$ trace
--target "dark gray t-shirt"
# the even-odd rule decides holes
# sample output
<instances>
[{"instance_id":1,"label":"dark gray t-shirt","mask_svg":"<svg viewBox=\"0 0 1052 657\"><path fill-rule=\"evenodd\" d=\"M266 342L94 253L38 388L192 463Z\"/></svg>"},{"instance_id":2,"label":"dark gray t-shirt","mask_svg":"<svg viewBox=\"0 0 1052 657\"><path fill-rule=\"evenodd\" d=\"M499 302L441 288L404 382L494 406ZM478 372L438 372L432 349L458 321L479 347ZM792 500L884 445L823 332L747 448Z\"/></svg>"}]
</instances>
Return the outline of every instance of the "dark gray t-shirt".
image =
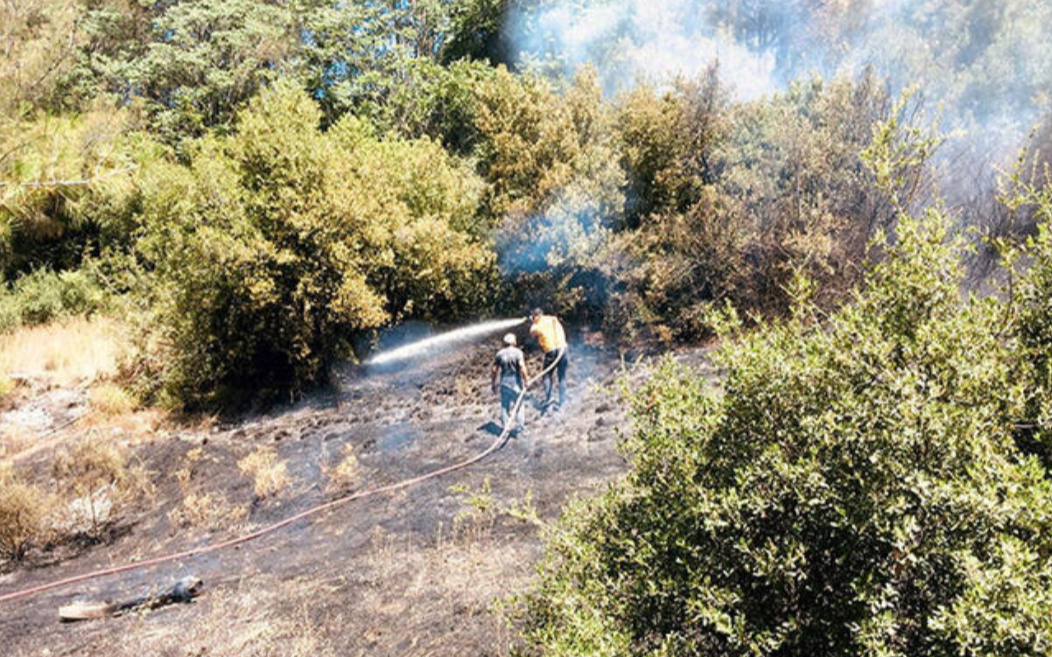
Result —
<instances>
[{"instance_id":1,"label":"dark gray t-shirt","mask_svg":"<svg viewBox=\"0 0 1052 657\"><path fill-rule=\"evenodd\" d=\"M524 354L518 347L508 346L497 352L494 362L499 368L500 385L517 391L522 389L522 384L521 369L524 365Z\"/></svg>"}]
</instances>

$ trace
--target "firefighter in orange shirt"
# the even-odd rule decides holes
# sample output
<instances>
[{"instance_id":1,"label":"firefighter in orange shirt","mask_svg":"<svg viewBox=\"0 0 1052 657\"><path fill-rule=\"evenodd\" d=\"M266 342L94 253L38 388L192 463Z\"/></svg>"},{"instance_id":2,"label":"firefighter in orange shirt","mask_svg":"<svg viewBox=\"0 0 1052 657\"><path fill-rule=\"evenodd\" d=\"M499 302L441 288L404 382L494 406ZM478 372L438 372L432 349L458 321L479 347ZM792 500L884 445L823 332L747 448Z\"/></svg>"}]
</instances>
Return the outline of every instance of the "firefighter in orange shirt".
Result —
<instances>
[{"instance_id":1,"label":"firefighter in orange shirt","mask_svg":"<svg viewBox=\"0 0 1052 657\"><path fill-rule=\"evenodd\" d=\"M555 405L556 411L565 403L566 399L567 343L564 328L557 317L544 314L541 308L535 308L531 314L532 323L529 334L536 340L544 355L543 370L548 370L552 363L558 361L554 368L547 372L544 377L545 394L544 411L553 406L554 378L558 376L558 401Z\"/></svg>"}]
</instances>

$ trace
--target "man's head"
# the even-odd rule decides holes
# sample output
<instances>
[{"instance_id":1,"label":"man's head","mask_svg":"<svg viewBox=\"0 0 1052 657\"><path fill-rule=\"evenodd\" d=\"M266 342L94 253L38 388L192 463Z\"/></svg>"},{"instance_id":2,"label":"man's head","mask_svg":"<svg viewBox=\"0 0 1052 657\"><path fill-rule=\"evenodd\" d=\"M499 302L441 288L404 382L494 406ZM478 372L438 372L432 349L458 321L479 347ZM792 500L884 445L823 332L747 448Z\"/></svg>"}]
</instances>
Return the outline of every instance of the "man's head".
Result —
<instances>
[{"instance_id":1,"label":"man's head","mask_svg":"<svg viewBox=\"0 0 1052 657\"><path fill-rule=\"evenodd\" d=\"M503 343L508 346L515 346L517 342L516 337L514 333L507 333L503 338Z\"/></svg>"},{"instance_id":2,"label":"man's head","mask_svg":"<svg viewBox=\"0 0 1052 657\"><path fill-rule=\"evenodd\" d=\"M531 318L534 322L538 321L543 314L543 310L539 307L533 309L531 313Z\"/></svg>"}]
</instances>

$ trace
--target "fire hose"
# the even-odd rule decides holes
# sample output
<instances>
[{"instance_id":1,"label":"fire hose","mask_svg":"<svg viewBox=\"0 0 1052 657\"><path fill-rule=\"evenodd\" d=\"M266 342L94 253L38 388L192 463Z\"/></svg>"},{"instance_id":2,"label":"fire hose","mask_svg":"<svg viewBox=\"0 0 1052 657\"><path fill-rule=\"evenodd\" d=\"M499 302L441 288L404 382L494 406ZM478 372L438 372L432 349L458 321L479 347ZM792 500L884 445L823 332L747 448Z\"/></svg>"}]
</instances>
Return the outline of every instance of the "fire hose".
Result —
<instances>
[{"instance_id":1,"label":"fire hose","mask_svg":"<svg viewBox=\"0 0 1052 657\"><path fill-rule=\"evenodd\" d=\"M0 595L0 603L31 596L41 592L90 580L154 566L173 561L197 557L247 543L304 519L332 509L352 501L399 490L472 466L494 453L506 443L514 425L514 421L509 421L492 444L483 451L463 461L414 477L387 485L355 492L307 509L282 520L238 537L204 546L99 570ZM515 418L530 387L551 372L565 355L564 349L551 364L535 377L525 382L508 417Z\"/></svg>"}]
</instances>

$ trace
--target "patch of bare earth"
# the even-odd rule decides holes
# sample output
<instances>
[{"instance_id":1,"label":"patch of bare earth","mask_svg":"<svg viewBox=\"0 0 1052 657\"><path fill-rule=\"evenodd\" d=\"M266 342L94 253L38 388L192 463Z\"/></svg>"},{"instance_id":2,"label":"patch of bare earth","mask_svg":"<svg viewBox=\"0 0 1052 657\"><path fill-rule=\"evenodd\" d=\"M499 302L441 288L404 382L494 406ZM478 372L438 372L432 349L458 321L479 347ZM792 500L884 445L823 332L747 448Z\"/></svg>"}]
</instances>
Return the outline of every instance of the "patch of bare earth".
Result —
<instances>
[{"instance_id":1,"label":"patch of bare earth","mask_svg":"<svg viewBox=\"0 0 1052 657\"><path fill-rule=\"evenodd\" d=\"M237 547L51 590L0 605L0 630L8 655L508 655L515 639L499 609L508 596L528 587L543 548L538 522L553 522L570 495L594 495L626 470L615 445L626 416L612 385L626 366L615 354L581 343L572 346L567 407L546 416L539 412L540 386L530 391L525 432L476 465L395 492L350 502ZM74 425L48 434L62 419L32 427L6 458L18 466L46 461L55 449L92 431L105 431L127 446L152 480L152 491L98 543L37 550L22 565L0 564L0 595L100 569L195 548L239 536L348 493L401 481L463 461L485 450L499 435L499 403L489 390L489 366L497 344L465 346L431 358L382 371L348 367L338 387L296 405L229 423L191 427L144 421L115 427ZM59 623L56 610L76 599L121 601L190 574L204 579L204 592L195 602L86 622ZM7 412L33 408L43 391L22 396ZM532 372L540 371L539 354L528 356Z\"/></svg>"}]
</instances>

